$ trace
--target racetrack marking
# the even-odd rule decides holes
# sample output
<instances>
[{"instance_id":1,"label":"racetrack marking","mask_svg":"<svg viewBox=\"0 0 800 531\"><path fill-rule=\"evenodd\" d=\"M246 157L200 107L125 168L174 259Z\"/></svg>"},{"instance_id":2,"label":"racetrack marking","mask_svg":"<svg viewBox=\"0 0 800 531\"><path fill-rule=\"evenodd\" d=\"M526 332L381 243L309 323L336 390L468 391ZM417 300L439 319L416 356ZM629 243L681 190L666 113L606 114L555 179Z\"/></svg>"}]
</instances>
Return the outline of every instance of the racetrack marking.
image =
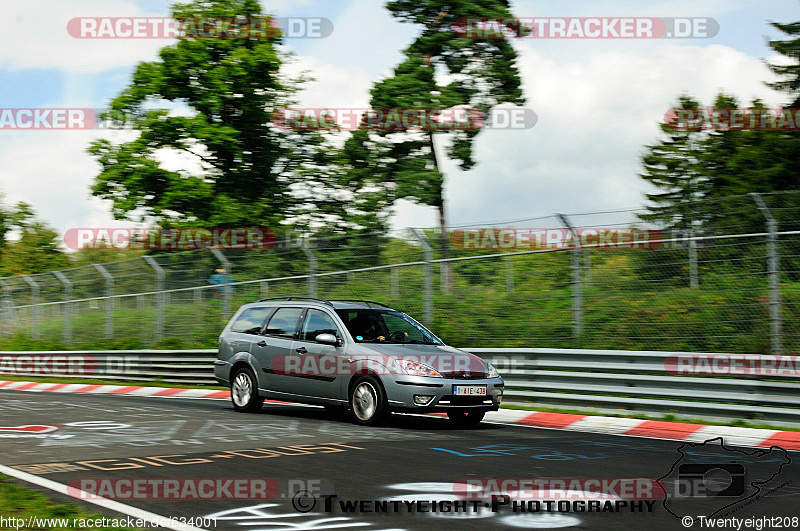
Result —
<instances>
[{"instance_id":1,"label":"racetrack marking","mask_svg":"<svg viewBox=\"0 0 800 531\"><path fill-rule=\"evenodd\" d=\"M87 493L67 486L58 482L14 469L0 464L0 473L10 476L15 478L56 492L63 495L73 497L72 494L86 495L84 501L118 513L147 521L153 525L169 529L185 531L207 531L201 528L175 522L168 518L154 513L126 505L116 501L105 499L90 499Z\"/></svg>"},{"instance_id":2,"label":"racetrack marking","mask_svg":"<svg viewBox=\"0 0 800 531\"><path fill-rule=\"evenodd\" d=\"M547 429L558 429L590 433L598 433L666 440L696 440L721 435L732 445L752 447L769 447L779 440L782 447L788 450L800 450L800 439L795 432L726 426L709 426L698 424L647 420L627 418L504 409L488 413L485 422L493 424L513 425ZM24 392L41 392L95 394L200 400L230 400L230 391L195 389L132 386L71 384L54 384L30 382L0 381L0 391L13 390ZM307 407L318 407L267 399L266 403Z\"/></svg>"}]
</instances>

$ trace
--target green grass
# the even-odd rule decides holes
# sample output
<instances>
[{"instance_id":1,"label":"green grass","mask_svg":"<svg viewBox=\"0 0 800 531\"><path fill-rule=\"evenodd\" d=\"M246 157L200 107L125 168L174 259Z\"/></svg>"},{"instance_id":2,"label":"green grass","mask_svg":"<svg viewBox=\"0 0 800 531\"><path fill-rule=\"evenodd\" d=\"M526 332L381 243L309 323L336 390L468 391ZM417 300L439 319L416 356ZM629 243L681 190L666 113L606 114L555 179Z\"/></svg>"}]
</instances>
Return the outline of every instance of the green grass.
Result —
<instances>
[{"instance_id":1,"label":"green grass","mask_svg":"<svg viewBox=\"0 0 800 531\"><path fill-rule=\"evenodd\" d=\"M13 518L26 520L31 517L37 517L41 519L90 519L95 520L104 517L99 514L86 512L83 508L73 504L57 503L38 491L19 485L11 478L0 474L0 516L7 518ZM19 529L40 529L65 530L78 528L70 525L65 527L30 527L24 526ZM80 527L80 529L110 529L121 530L132 529L125 527ZM2 527L2 529L15 529L12 527ZM106 519L113 519L114 517L105 516Z\"/></svg>"}]
</instances>

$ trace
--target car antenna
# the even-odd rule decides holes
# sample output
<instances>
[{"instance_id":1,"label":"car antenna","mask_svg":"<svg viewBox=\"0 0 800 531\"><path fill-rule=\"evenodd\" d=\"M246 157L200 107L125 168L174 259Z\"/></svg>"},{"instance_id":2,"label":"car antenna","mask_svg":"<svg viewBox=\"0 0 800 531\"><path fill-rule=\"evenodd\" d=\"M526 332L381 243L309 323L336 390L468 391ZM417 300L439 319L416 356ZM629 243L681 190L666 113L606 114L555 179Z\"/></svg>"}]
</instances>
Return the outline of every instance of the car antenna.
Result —
<instances>
[{"instance_id":1,"label":"car antenna","mask_svg":"<svg viewBox=\"0 0 800 531\"><path fill-rule=\"evenodd\" d=\"M348 291L349 291L355 296L355 300L357 300L363 303L369 307L370 308L372 308L372 305L357 294L353 289L348 286L346 282L343 284Z\"/></svg>"}]
</instances>

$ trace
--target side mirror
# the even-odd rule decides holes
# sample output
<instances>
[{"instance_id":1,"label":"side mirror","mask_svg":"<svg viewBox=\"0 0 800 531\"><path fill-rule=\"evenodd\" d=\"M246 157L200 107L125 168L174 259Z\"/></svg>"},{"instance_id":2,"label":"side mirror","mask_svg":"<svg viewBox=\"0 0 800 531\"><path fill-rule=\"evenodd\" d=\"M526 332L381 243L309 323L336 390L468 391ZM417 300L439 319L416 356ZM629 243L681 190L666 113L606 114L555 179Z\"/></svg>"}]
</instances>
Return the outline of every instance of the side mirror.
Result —
<instances>
[{"instance_id":1,"label":"side mirror","mask_svg":"<svg viewBox=\"0 0 800 531\"><path fill-rule=\"evenodd\" d=\"M339 339L335 335L328 333L324 333L316 336L315 341L319 343L324 344L338 346L340 343Z\"/></svg>"}]
</instances>

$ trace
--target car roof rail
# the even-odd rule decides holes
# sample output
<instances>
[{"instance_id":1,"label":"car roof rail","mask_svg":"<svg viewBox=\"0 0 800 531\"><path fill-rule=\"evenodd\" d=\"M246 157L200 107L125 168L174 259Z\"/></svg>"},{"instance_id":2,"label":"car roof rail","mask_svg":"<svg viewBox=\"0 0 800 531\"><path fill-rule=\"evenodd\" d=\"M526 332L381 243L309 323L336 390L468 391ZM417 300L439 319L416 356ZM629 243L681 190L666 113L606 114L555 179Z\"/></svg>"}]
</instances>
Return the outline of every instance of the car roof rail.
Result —
<instances>
[{"instance_id":1,"label":"car roof rail","mask_svg":"<svg viewBox=\"0 0 800 531\"><path fill-rule=\"evenodd\" d=\"M309 301L318 302L332 306L332 303L328 300L305 296L283 296L281 297L272 297L258 300L258 302L279 301L291 301L295 300L302 301L302 300Z\"/></svg>"},{"instance_id":2,"label":"car roof rail","mask_svg":"<svg viewBox=\"0 0 800 531\"><path fill-rule=\"evenodd\" d=\"M385 304L373 301L360 299L335 299L330 302L358 302L366 304L370 309L373 305L385 308L391 309L393 308Z\"/></svg>"}]
</instances>

